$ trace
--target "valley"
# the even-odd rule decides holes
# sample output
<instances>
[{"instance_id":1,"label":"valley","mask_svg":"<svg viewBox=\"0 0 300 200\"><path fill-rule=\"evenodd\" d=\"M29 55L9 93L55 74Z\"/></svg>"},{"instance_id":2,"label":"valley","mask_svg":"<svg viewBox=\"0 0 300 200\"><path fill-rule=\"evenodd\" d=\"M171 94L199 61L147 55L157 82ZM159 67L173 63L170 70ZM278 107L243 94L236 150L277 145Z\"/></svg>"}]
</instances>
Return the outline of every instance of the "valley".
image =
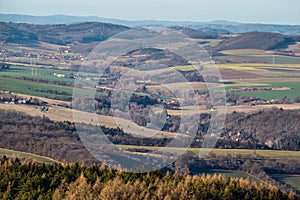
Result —
<instances>
[{"instance_id":1,"label":"valley","mask_svg":"<svg viewBox=\"0 0 300 200\"><path fill-rule=\"evenodd\" d=\"M104 161L96 158L107 153L109 163L117 157L121 163L130 158L132 162L147 164L136 161L132 157L151 159L167 159L178 156L177 160L164 167L164 171L198 174L222 174L226 179L235 177L246 179L253 183L278 187L287 194L292 191L299 194L300 138L300 60L299 35L259 32L233 33L221 30L172 26L167 28L186 34L190 43L202 47L204 58L200 63L191 62L180 55L169 50L144 44L138 48L117 56L117 44L130 43L136 36L121 35L134 28L120 25L92 22L62 25L38 25L1 22L0 71L0 155L13 159L18 158L24 163L34 160L38 163L58 163L73 166L77 163L88 166L99 165ZM109 143L107 150L97 149L97 141L106 138ZM109 153L110 144L126 154L115 155L114 149ZM212 132L210 128L216 122L221 123L216 125L218 133ZM99 47L105 48L111 55L96 51ZM175 42L174 48L184 43L180 40ZM211 141L216 142L209 147L204 146ZM92 154L95 149L101 153ZM174 139L180 141L173 144ZM88 141L85 137L92 137ZM199 157L203 153L205 157Z\"/></svg>"}]
</instances>

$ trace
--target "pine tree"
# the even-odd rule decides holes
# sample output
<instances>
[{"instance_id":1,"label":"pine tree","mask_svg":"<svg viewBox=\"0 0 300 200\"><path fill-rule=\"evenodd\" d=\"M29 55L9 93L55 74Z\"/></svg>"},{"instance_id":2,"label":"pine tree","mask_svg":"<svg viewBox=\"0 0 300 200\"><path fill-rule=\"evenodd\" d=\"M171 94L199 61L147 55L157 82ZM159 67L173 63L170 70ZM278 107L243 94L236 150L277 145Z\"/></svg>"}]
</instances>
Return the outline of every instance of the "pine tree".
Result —
<instances>
[{"instance_id":1,"label":"pine tree","mask_svg":"<svg viewBox=\"0 0 300 200\"><path fill-rule=\"evenodd\" d=\"M65 194L65 198L63 199L70 200L93 200L92 190L91 186L87 183L86 179L82 173L79 178L70 184Z\"/></svg>"},{"instance_id":2,"label":"pine tree","mask_svg":"<svg viewBox=\"0 0 300 200\"><path fill-rule=\"evenodd\" d=\"M7 200L11 199L11 182L9 182L6 190L3 195L3 200Z\"/></svg>"},{"instance_id":3,"label":"pine tree","mask_svg":"<svg viewBox=\"0 0 300 200\"><path fill-rule=\"evenodd\" d=\"M65 194L68 188L68 185L65 180L63 180L59 187L55 189L54 193L53 194L53 199L56 200L61 200L65 198Z\"/></svg>"}]
</instances>

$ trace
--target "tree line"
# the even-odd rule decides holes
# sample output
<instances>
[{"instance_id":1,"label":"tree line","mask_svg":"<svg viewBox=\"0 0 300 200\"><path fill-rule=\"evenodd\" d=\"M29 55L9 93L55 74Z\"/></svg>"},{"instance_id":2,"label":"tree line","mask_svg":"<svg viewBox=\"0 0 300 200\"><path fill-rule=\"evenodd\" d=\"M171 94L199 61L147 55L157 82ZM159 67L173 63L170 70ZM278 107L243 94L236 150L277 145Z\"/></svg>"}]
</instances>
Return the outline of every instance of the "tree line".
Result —
<instances>
[{"instance_id":1,"label":"tree line","mask_svg":"<svg viewBox=\"0 0 300 200\"><path fill-rule=\"evenodd\" d=\"M291 192L286 193L274 186L258 184L245 179L233 178L226 178L221 175L198 175L192 176L176 172L172 174L168 172L158 171L138 174L126 172L121 169L118 170L107 167L103 165L99 166L95 165L87 167L76 163L71 165L61 164L39 164L29 160L22 163L17 159L14 160L3 157L0 161L0 198L4 200L13 199L35 199L42 200L53 199L57 200L68 199L88 200L103 199L160 199L164 200L175 199L249 199L274 199L283 200L287 199L294 200L300 199L295 193Z\"/></svg>"}]
</instances>

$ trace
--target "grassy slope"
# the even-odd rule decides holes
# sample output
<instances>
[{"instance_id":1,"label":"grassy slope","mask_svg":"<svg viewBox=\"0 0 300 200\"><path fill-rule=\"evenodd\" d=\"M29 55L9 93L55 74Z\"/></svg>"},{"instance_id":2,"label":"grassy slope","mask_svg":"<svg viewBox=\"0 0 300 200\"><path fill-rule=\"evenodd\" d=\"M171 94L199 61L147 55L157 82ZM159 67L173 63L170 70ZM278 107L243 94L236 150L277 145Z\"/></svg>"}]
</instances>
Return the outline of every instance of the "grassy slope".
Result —
<instances>
[{"instance_id":1,"label":"grassy slope","mask_svg":"<svg viewBox=\"0 0 300 200\"><path fill-rule=\"evenodd\" d=\"M158 131L140 126L137 125L133 122L129 120L114 117L110 116L98 115L95 117L93 114L85 112L74 110L67 108L56 106L50 106L49 111L45 113L40 111L40 107L34 106L24 105L20 105L0 104L0 109L13 110L26 113L26 114L34 116L47 117L55 121L67 121L74 122L74 114L76 117L76 122L82 122L84 123L105 126L111 128L115 128L120 127L116 123L117 119L117 122L122 125L123 130L127 133L133 134L138 136L149 137L149 135L160 138L163 137L173 137L176 135L173 133L161 131Z\"/></svg>"},{"instance_id":2,"label":"grassy slope","mask_svg":"<svg viewBox=\"0 0 300 200\"><path fill-rule=\"evenodd\" d=\"M236 83L232 84L225 85L227 92L233 88L246 87L265 87L282 88L284 87L291 88L291 90L273 91L247 92L237 92L236 94L243 96L253 96L261 98L267 100L276 99L284 97L291 98L291 99L299 96L300 92L300 81L290 81L291 77L295 76L300 75L300 64L290 64L286 65L280 64L224 64L219 64L216 66L220 69L228 69L256 74L265 75L270 80L261 82L255 79L246 81L238 78L237 76L233 81ZM277 81L281 77L286 77L284 81ZM284 70L282 71L272 71L272 69L277 70Z\"/></svg>"},{"instance_id":3,"label":"grassy slope","mask_svg":"<svg viewBox=\"0 0 300 200\"><path fill-rule=\"evenodd\" d=\"M300 153L296 151L287 151L267 150L257 150L257 156L259 156L267 158L283 158L281 159L288 158L299 159L300 161ZM215 156L230 155L239 155L244 157L248 157L253 156L253 150L249 149L213 149L210 153L210 155L214 154ZM127 149L143 149L153 151L155 151L159 149L158 147L138 146L128 145L117 145L121 148L126 150ZM189 151L195 154L195 155L199 155L199 152L206 152L210 150L211 149L190 148L186 151ZM186 150L181 148L175 148L165 147L164 150L170 152L177 152L175 153L185 152Z\"/></svg>"},{"instance_id":4,"label":"grassy slope","mask_svg":"<svg viewBox=\"0 0 300 200\"><path fill-rule=\"evenodd\" d=\"M263 87L281 88L286 87L291 88L291 90L275 91L266 91L246 92L236 92L236 94L243 96L253 96L261 98L267 100L276 99L284 97L290 98L292 99L299 96L300 94L300 82L271 82L267 83L261 83L267 85ZM234 88L230 86L226 89L232 88Z\"/></svg>"},{"instance_id":5,"label":"grassy slope","mask_svg":"<svg viewBox=\"0 0 300 200\"><path fill-rule=\"evenodd\" d=\"M86 76L101 77L101 74L88 73L84 72L79 72L66 70L37 67L27 66L20 66L14 65L10 67L10 68L3 71L0 71L0 76L18 77L37 78L43 80L53 81L57 81L69 83L73 83L75 79L65 78L60 78L56 76L54 76L54 73L67 75L73 73L73 75L78 75L86 77Z\"/></svg>"},{"instance_id":6,"label":"grassy slope","mask_svg":"<svg viewBox=\"0 0 300 200\"><path fill-rule=\"evenodd\" d=\"M251 64L245 63L241 63L243 64L218 64L216 65L218 69L228 69L255 74L263 75L263 76L275 78L275 79L279 77L287 77L285 78L293 77L298 75L299 76L300 71L299 64L274 64L254 63L256 64L250 63ZM237 81L241 77L236 77ZM205 66L208 67L212 67L209 65Z\"/></svg>"},{"instance_id":7,"label":"grassy slope","mask_svg":"<svg viewBox=\"0 0 300 200\"><path fill-rule=\"evenodd\" d=\"M32 159L38 161L36 162L45 163L57 163L60 162L53 159L44 156L40 156L35 154L23 152L11 150L6 149L2 148L0 148L0 157L5 156L12 158L17 158Z\"/></svg>"},{"instance_id":8,"label":"grassy slope","mask_svg":"<svg viewBox=\"0 0 300 200\"><path fill-rule=\"evenodd\" d=\"M58 81L68 83L73 83L75 79L61 78L54 76L54 73L63 74L68 74L72 73L70 71L62 70L49 69L43 68L39 68L35 67L35 68L20 66L11 66L8 70L2 71L0 71L0 76L4 76L16 78L24 77L29 78L35 79L37 78L42 80L53 81Z\"/></svg>"},{"instance_id":9,"label":"grassy slope","mask_svg":"<svg viewBox=\"0 0 300 200\"><path fill-rule=\"evenodd\" d=\"M250 62L267 62L271 63L273 62L274 56L266 55L227 55L223 56L217 56L217 58L221 60L224 59L246 59ZM296 57L286 56L275 56L275 63L286 64L298 63L300 62L300 58Z\"/></svg>"},{"instance_id":10,"label":"grassy slope","mask_svg":"<svg viewBox=\"0 0 300 200\"><path fill-rule=\"evenodd\" d=\"M273 174L272 177L276 180L282 183L290 185L295 191L300 194L300 175L294 175L278 174Z\"/></svg>"},{"instance_id":11,"label":"grassy slope","mask_svg":"<svg viewBox=\"0 0 300 200\"><path fill-rule=\"evenodd\" d=\"M34 82L31 82L9 78L0 77L0 90L11 91L17 93L19 93L29 95L40 97L50 98L54 99L63 100L67 99L71 100L73 92L73 87L55 85L51 84L46 84ZM89 94L92 92L90 92L85 89L77 89L75 90L79 90L81 94L86 95L84 94Z\"/></svg>"}]
</instances>

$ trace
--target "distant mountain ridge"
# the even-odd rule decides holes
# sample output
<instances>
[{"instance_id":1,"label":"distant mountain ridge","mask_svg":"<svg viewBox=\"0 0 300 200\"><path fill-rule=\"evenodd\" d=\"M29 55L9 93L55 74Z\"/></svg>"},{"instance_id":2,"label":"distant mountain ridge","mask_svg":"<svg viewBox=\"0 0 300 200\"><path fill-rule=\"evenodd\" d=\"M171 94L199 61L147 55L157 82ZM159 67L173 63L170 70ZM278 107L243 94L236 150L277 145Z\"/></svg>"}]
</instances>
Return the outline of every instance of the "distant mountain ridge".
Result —
<instances>
[{"instance_id":1,"label":"distant mountain ridge","mask_svg":"<svg viewBox=\"0 0 300 200\"><path fill-rule=\"evenodd\" d=\"M75 24L63 25L65 24L55 25L43 25L20 23L10 23L0 22L0 41L10 42L17 43L28 43L32 44L40 42L45 42L55 44L64 45L76 42L84 43L99 42L103 41L112 36L116 34L131 29L125 26L105 23L93 22L88 22Z\"/></svg>"},{"instance_id":2,"label":"distant mountain ridge","mask_svg":"<svg viewBox=\"0 0 300 200\"><path fill-rule=\"evenodd\" d=\"M114 35L132 29L129 27L107 23L93 22L89 22L69 24L51 24L45 25L21 23L4 22L0 22L0 42L27 44L34 45L43 42L62 45L77 44L72 46L72 52L85 53L90 52L90 50L94 48L95 42L100 42L105 40ZM300 41L300 35L286 35L277 33L263 32L250 32L242 33L237 36L229 37L231 33L223 29L214 29L208 28L199 30L183 27L175 26L169 28L187 35L192 38L197 39L221 39L222 41L211 49L215 52L233 49L257 49L266 50L283 49Z\"/></svg>"},{"instance_id":3,"label":"distant mountain ridge","mask_svg":"<svg viewBox=\"0 0 300 200\"><path fill-rule=\"evenodd\" d=\"M97 22L117 24L125 26L134 27L138 27L142 26L149 27L162 27L181 26L195 29L199 30L207 28L214 29L220 29L227 30L233 33L237 33L252 32L256 31L261 32L269 32L285 34L290 35L295 35L300 34L300 25L284 25L262 24L248 24L244 23L230 22L223 20L218 20L210 22L199 22L183 21L179 22L173 21L165 21L145 20L137 21L123 20L107 18L102 18L94 16L71 16L63 15L41 16L35 16L15 14L0 14L0 21L5 22L25 23L36 24L69 24L87 22Z\"/></svg>"}]
</instances>

